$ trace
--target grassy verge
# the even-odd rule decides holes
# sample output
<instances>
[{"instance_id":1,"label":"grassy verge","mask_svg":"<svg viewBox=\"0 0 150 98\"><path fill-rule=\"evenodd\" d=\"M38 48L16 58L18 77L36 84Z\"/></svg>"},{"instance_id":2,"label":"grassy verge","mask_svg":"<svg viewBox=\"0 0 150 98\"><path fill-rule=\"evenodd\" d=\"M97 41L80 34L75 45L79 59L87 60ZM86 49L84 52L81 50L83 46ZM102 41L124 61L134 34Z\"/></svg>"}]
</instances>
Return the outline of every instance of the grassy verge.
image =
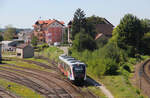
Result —
<instances>
[{"instance_id":1,"label":"grassy verge","mask_svg":"<svg viewBox=\"0 0 150 98\"><path fill-rule=\"evenodd\" d=\"M104 83L105 86L111 91L115 98L143 98L145 97L141 95L139 90L133 87L130 83L126 82L126 79L125 81L124 76L120 75L116 76L105 76L100 80L103 84Z\"/></svg>"},{"instance_id":2,"label":"grassy verge","mask_svg":"<svg viewBox=\"0 0 150 98\"><path fill-rule=\"evenodd\" d=\"M34 58L25 58L25 60L30 60L40 62L51 66L46 60Z\"/></svg>"},{"instance_id":3,"label":"grassy verge","mask_svg":"<svg viewBox=\"0 0 150 98\"><path fill-rule=\"evenodd\" d=\"M97 82L102 83L104 84L107 89L111 92L114 97L115 98L149 98L145 96L143 96L140 92L140 90L132 86L129 80L126 80L126 77L122 75L107 76L103 76L99 78L94 76L93 74L88 72L88 75L97 81ZM103 97L104 96L100 95L101 96Z\"/></svg>"},{"instance_id":4,"label":"grassy verge","mask_svg":"<svg viewBox=\"0 0 150 98\"><path fill-rule=\"evenodd\" d=\"M129 58L128 62L127 62L124 64L130 68L130 72L129 72L126 70L122 70L122 75L107 76L95 77L95 75L93 75L93 73L89 71L87 71L88 75L90 76L101 83L103 83L109 91L113 94L115 98L149 98L146 96L142 95L140 90L132 85L130 81L130 78L133 77L134 72L135 68L135 65L140 62L141 62L141 60L143 61L149 58L149 56L141 56L141 59L135 58Z\"/></svg>"},{"instance_id":5,"label":"grassy verge","mask_svg":"<svg viewBox=\"0 0 150 98\"><path fill-rule=\"evenodd\" d=\"M7 64L5 65L10 64L12 64L23 67L28 68L42 70L46 71L49 70L45 68L34 64L30 64L26 62L21 61L17 60L19 61L15 60L17 61L4 61L2 62Z\"/></svg>"},{"instance_id":6,"label":"grassy verge","mask_svg":"<svg viewBox=\"0 0 150 98\"><path fill-rule=\"evenodd\" d=\"M44 98L44 96L42 96L30 89L22 85L8 81L9 80L1 79L0 77L0 85L3 87L8 89L7 90L10 91L15 94L21 97L22 98ZM11 87L9 89L7 87L9 86L7 85L11 85Z\"/></svg>"},{"instance_id":7,"label":"grassy verge","mask_svg":"<svg viewBox=\"0 0 150 98\"><path fill-rule=\"evenodd\" d=\"M11 52L7 51L9 52L2 52L2 55L7 55L5 56L10 55L16 55L16 52Z\"/></svg>"}]
</instances>

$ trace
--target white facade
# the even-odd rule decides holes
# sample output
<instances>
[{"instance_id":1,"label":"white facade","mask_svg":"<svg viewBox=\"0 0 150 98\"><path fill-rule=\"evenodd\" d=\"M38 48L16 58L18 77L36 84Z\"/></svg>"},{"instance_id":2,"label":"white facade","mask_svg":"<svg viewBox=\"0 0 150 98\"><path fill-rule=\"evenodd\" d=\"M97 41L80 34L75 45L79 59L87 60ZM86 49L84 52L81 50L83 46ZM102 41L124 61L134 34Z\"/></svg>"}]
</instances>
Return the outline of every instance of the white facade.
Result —
<instances>
[{"instance_id":1,"label":"white facade","mask_svg":"<svg viewBox=\"0 0 150 98\"><path fill-rule=\"evenodd\" d=\"M48 26L50 27L62 27L63 29L63 25L61 24L56 21L56 22L53 23Z\"/></svg>"},{"instance_id":2,"label":"white facade","mask_svg":"<svg viewBox=\"0 0 150 98\"><path fill-rule=\"evenodd\" d=\"M22 40L21 40L15 39L17 40L7 41L3 41L1 42L2 46L2 51L16 51L16 45L17 47L20 43L21 44L25 42Z\"/></svg>"},{"instance_id":3,"label":"white facade","mask_svg":"<svg viewBox=\"0 0 150 98\"><path fill-rule=\"evenodd\" d=\"M20 40L24 40L26 42L30 42L31 40L32 31L30 30L28 31L23 31L19 33L18 32L18 37Z\"/></svg>"}]
</instances>

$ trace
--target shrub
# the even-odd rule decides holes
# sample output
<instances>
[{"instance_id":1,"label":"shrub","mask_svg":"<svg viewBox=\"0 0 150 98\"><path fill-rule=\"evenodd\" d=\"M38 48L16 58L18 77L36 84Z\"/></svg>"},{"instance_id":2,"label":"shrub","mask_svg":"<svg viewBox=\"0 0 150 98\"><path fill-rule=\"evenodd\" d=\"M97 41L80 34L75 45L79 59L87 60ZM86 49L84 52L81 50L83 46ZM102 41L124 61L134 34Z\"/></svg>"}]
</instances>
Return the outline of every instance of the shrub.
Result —
<instances>
[{"instance_id":1,"label":"shrub","mask_svg":"<svg viewBox=\"0 0 150 98\"><path fill-rule=\"evenodd\" d=\"M120 49L114 44L116 43L109 43L105 46L103 47L105 48L100 49L100 53L103 58L110 58L114 60L115 62L119 63L121 61L120 54L121 56L121 52Z\"/></svg>"},{"instance_id":2,"label":"shrub","mask_svg":"<svg viewBox=\"0 0 150 98\"><path fill-rule=\"evenodd\" d=\"M103 60L99 59L93 59L92 63L93 64L88 66L92 66L92 70L93 68L92 72L98 77L102 76L105 72L106 67L104 63L103 64Z\"/></svg>"},{"instance_id":3,"label":"shrub","mask_svg":"<svg viewBox=\"0 0 150 98\"><path fill-rule=\"evenodd\" d=\"M129 72L131 72L131 70L129 66L128 65L124 65L123 68L124 69Z\"/></svg>"},{"instance_id":4,"label":"shrub","mask_svg":"<svg viewBox=\"0 0 150 98\"><path fill-rule=\"evenodd\" d=\"M78 33L75 37L75 40L73 42L73 47L72 48L79 52L83 52L85 49L93 51L95 48L96 50L97 45L96 47L96 43L94 39L89 35L84 32L82 32Z\"/></svg>"},{"instance_id":5,"label":"shrub","mask_svg":"<svg viewBox=\"0 0 150 98\"><path fill-rule=\"evenodd\" d=\"M136 92L139 96L140 94L140 90L138 89L136 89Z\"/></svg>"},{"instance_id":6,"label":"shrub","mask_svg":"<svg viewBox=\"0 0 150 98\"><path fill-rule=\"evenodd\" d=\"M119 67L118 65L113 59L109 58L106 58L102 61L105 61L102 63L104 63L106 67L105 71L106 69L105 74L109 74L114 75L119 73L117 71Z\"/></svg>"}]
</instances>

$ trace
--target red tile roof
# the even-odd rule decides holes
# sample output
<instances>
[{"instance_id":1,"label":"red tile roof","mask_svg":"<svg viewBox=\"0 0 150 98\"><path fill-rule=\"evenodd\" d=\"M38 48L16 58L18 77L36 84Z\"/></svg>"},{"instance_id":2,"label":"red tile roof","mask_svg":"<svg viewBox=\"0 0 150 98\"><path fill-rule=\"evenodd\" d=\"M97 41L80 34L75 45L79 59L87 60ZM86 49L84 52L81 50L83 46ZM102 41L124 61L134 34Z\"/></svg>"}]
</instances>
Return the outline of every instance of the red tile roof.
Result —
<instances>
[{"instance_id":1,"label":"red tile roof","mask_svg":"<svg viewBox=\"0 0 150 98\"><path fill-rule=\"evenodd\" d=\"M45 21L41 20L37 22L40 24L43 24L44 22Z\"/></svg>"},{"instance_id":2,"label":"red tile roof","mask_svg":"<svg viewBox=\"0 0 150 98\"><path fill-rule=\"evenodd\" d=\"M99 38L103 35L110 36L112 36L113 26L110 24L100 24L96 25L96 32L98 33L95 38L95 40Z\"/></svg>"},{"instance_id":3,"label":"red tile roof","mask_svg":"<svg viewBox=\"0 0 150 98\"><path fill-rule=\"evenodd\" d=\"M98 33L102 33L106 35L112 35L113 28L112 25L108 24L100 24L96 25L96 32Z\"/></svg>"},{"instance_id":4,"label":"red tile roof","mask_svg":"<svg viewBox=\"0 0 150 98\"><path fill-rule=\"evenodd\" d=\"M102 36L104 35L101 33L100 33L98 34L97 35L95 39L96 40Z\"/></svg>"},{"instance_id":5,"label":"red tile roof","mask_svg":"<svg viewBox=\"0 0 150 98\"><path fill-rule=\"evenodd\" d=\"M54 19L55 20L42 20L36 21L40 24L44 24L44 23L49 25L57 21L59 23L62 25L64 25L64 22L62 21L58 21Z\"/></svg>"},{"instance_id":6,"label":"red tile roof","mask_svg":"<svg viewBox=\"0 0 150 98\"><path fill-rule=\"evenodd\" d=\"M60 22L63 26L65 24L64 21L60 21Z\"/></svg>"}]
</instances>

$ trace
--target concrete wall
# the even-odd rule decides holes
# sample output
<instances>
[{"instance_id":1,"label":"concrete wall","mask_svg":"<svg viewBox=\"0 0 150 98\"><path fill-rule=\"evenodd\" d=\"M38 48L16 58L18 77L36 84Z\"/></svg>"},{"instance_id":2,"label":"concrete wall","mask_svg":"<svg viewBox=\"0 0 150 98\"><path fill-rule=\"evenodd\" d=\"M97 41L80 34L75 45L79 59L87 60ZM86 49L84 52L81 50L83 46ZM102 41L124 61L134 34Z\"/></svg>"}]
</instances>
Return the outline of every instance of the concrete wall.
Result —
<instances>
[{"instance_id":1,"label":"concrete wall","mask_svg":"<svg viewBox=\"0 0 150 98\"><path fill-rule=\"evenodd\" d=\"M23 58L30 58L34 56L34 51L33 47L29 46L28 46L24 48L23 51Z\"/></svg>"}]
</instances>

